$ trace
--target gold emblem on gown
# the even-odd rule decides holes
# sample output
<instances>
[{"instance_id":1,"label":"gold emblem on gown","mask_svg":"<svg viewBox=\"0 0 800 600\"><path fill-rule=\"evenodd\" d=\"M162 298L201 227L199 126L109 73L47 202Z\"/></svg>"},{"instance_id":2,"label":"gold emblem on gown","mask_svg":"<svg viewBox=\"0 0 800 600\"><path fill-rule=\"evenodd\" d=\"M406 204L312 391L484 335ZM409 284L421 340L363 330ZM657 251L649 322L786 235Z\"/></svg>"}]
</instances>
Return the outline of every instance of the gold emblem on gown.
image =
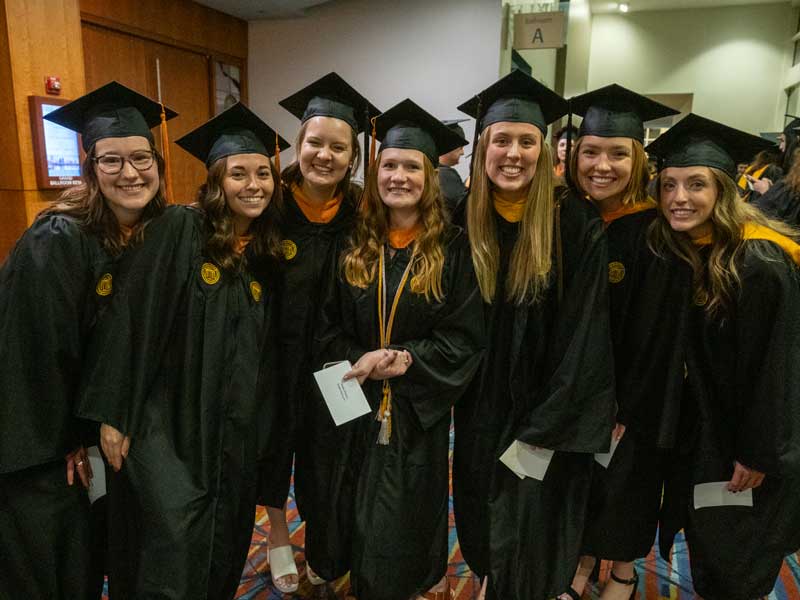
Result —
<instances>
[{"instance_id":1,"label":"gold emblem on gown","mask_svg":"<svg viewBox=\"0 0 800 600\"><path fill-rule=\"evenodd\" d=\"M203 279L207 284L212 285L216 284L220 278L220 272L217 266L211 263L206 262L202 264L201 271L201 275Z\"/></svg>"},{"instance_id":2,"label":"gold emblem on gown","mask_svg":"<svg viewBox=\"0 0 800 600\"><path fill-rule=\"evenodd\" d=\"M296 256L297 252L297 246L292 240L286 239L281 242L281 244L284 255L287 260L291 260Z\"/></svg>"},{"instance_id":3,"label":"gold emblem on gown","mask_svg":"<svg viewBox=\"0 0 800 600\"><path fill-rule=\"evenodd\" d=\"M256 281L251 281L250 286L251 295L256 302L260 302L262 295L262 288L260 284Z\"/></svg>"},{"instance_id":4,"label":"gold emblem on gown","mask_svg":"<svg viewBox=\"0 0 800 600\"><path fill-rule=\"evenodd\" d=\"M109 296L112 292L112 275L109 273L105 273L99 280L96 286L96 293L101 296Z\"/></svg>"},{"instance_id":5,"label":"gold emblem on gown","mask_svg":"<svg viewBox=\"0 0 800 600\"><path fill-rule=\"evenodd\" d=\"M625 275L625 267L623 263L616 261L609 263L608 268L608 278L610 283L618 283L624 279Z\"/></svg>"}]
</instances>

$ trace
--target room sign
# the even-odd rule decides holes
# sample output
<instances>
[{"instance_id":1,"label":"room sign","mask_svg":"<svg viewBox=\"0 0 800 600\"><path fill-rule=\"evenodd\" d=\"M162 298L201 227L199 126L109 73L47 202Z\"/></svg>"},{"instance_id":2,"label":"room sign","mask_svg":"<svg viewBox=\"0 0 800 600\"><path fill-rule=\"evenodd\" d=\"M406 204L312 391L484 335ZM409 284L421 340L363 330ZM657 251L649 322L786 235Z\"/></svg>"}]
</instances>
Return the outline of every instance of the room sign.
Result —
<instances>
[{"instance_id":1,"label":"room sign","mask_svg":"<svg viewBox=\"0 0 800 600\"><path fill-rule=\"evenodd\" d=\"M513 48L518 50L523 49L536 49L559 48L564 46L564 35L565 13L556 11L557 12L547 12L518 14L514 15L514 41Z\"/></svg>"}]
</instances>

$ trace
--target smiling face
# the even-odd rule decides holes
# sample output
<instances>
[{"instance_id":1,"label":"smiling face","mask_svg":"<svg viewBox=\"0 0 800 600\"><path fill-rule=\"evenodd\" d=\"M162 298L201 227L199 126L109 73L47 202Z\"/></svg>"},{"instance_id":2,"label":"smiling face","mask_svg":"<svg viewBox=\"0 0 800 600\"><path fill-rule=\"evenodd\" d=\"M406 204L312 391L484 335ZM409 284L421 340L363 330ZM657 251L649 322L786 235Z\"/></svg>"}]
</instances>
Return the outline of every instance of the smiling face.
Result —
<instances>
[{"instance_id":1,"label":"smiling face","mask_svg":"<svg viewBox=\"0 0 800 600\"><path fill-rule=\"evenodd\" d=\"M143 135L118 138L106 138L97 141L94 148L94 159L110 158L114 156L126 159L118 173L114 174L105 173L95 160L94 170L100 190L108 206L122 225L131 226L138 222L143 210L158 192L160 182L157 163L154 159L149 167L139 171L131 164L132 160L137 163L148 153L153 152L149 142Z\"/></svg>"},{"instance_id":2,"label":"smiling face","mask_svg":"<svg viewBox=\"0 0 800 600\"><path fill-rule=\"evenodd\" d=\"M418 212L418 206L425 188L425 157L421 151L408 149L388 148L381 151L377 177L378 191L383 204L389 208L390 216L390 221L404 221Z\"/></svg>"},{"instance_id":3,"label":"smiling face","mask_svg":"<svg viewBox=\"0 0 800 600\"><path fill-rule=\"evenodd\" d=\"M310 119L304 124L305 132L300 144L298 161L305 185L320 191L330 192L331 197L336 186L345 178L353 159L352 129L345 121L331 117L317 116Z\"/></svg>"},{"instance_id":4,"label":"smiling face","mask_svg":"<svg viewBox=\"0 0 800 600\"><path fill-rule=\"evenodd\" d=\"M499 122L490 126L482 135L489 135L486 155L485 168L487 176L501 193L509 199L521 198L525 196L533 179L541 149L542 134L536 126L526 123Z\"/></svg>"},{"instance_id":5,"label":"smiling face","mask_svg":"<svg viewBox=\"0 0 800 600\"><path fill-rule=\"evenodd\" d=\"M260 216L267 207L274 191L274 183L268 157L258 154L240 154L226 157L227 163L222 185L227 204L232 213L237 235L242 235L247 231L252 220Z\"/></svg>"},{"instance_id":6,"label":"smiling face","mask_svg":"<svg viewBox=\"0 0 800 600\"><path fill-rule=\"evenodd\" d=\"M693 167L670 167L663 170L660 175L660 187L659 192L661 209L673 230L685 232L692 238L699 238L711 233L713 226L710 219L718 196L718 185L709 167L695 166Z\"/></svg>"},{"instance_id":7,"label":"smiling face","mask_svg":"<svg viewBox=\"0 0 800 600\"><path fill-rule=\"evenodd\" d=\"M630 181L633 167L633 139L622 137L608 138L588 135L581 139L578 151L577 168L577 182L580 188L602 207L607 206L611 211L621 203L626 189Z\"/></svg>"}]
</instances>

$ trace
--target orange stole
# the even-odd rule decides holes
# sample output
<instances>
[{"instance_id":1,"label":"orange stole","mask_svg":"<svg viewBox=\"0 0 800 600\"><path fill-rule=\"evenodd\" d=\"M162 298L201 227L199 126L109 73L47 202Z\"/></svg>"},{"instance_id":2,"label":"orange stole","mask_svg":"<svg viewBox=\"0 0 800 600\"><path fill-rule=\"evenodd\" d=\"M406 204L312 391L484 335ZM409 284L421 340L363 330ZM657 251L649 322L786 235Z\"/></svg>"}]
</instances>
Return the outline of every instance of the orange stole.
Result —
<instances>
[{"instance_id":1,"label":"orange stole","mask_svg":"<svg viewBox=\"0 0 800 600\"><path fill-rule=\"evenodd\" d=\"M507 221L513 223L517 223L521 221L523 216L527 200L527 197L523 197L521 200L515 201L506 200L500 196L496 191L492 193L493 204L496 212Z\"/></svg>"},{"instance_id":2,"label":"orange stole","mask_svg":"<svg viewBox=\"0 0 800 600\"><path fill-rule=\"evenodd\" d=\"M640 202L632 204L625 205L614 211L601 215L605 225L607 226L612 222L624 216L648 210L656 207L655 201L648 197L644 202Z\"/></svg>"},{"instance_id":3,"label":"orange stole","mask_svg":"<svg viewBox=\"0 0 800 600\"><path fill-rule=\"evenodd\" d=\"M744 223L743 232L743 239L748 240L764 240L773 242L780 246L793 261L800 266L800 244L789 238L767 227L752 222ZM713 239L711 234L699 238L694 239L693 243L698 246L703 246L713 244Z\"/></svg>"},{"instance_id":4,"label":"orange stole","mask_svg":"<svg viewBox=\"0 0 800 600\"><path fill-rule=\"evenodd\" d=\"M341 193L336 195L331 199L321 204L310 199L304 194L301 187L293 183L291 186L291 192L298 206L308 220L314 223L329 223L336 215L341 205L343 196Z\"/></svg>"},{"instance_id":5,"label":"orange stole","mask_svg":"<svg viewBox=\"0 0 800 600\"><path fill-rule=\"evenodd\" d=\"M234 249L235 253L240 256L243 254L246 248L251 241L253 237L252 235L243 235L239 236L235 242Z\"/></svg>"},{"instance_id":6,"label":"orange stole","mask_svg":"<svg viewBox=\"0 0 800 600\"><path fill-rule=\"evenodd\" d=\"M416 238L421 230L422 226L418 221L416 224L409 228L389 229L388 236L388 241L390 246L396 249L403 249L410 245Z\"/></svg>"}]
</instances>

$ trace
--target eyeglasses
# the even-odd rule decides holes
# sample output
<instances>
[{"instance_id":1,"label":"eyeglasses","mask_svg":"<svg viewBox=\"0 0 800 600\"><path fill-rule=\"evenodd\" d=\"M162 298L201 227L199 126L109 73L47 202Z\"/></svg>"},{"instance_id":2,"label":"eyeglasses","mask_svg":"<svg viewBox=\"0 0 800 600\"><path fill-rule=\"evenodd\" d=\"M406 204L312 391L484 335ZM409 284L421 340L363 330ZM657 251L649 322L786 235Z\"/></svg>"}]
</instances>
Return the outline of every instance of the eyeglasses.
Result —
<instances>
[{"instance_id":1,"label":"eyeglasses","mask_svg":"<svg viewBox=\"0 0 800 600\"><path fill-rule=\"evenodd\" d=\"M115 154L107 154L93 158L98 167L103 173L112 175L120 173L124 167L125 162L130 163L132 167L138 171L144 171L152 167L154 160L154 152L142 150L133 153L127 157L123 157Z\"/></svg>"}]
</instances>

